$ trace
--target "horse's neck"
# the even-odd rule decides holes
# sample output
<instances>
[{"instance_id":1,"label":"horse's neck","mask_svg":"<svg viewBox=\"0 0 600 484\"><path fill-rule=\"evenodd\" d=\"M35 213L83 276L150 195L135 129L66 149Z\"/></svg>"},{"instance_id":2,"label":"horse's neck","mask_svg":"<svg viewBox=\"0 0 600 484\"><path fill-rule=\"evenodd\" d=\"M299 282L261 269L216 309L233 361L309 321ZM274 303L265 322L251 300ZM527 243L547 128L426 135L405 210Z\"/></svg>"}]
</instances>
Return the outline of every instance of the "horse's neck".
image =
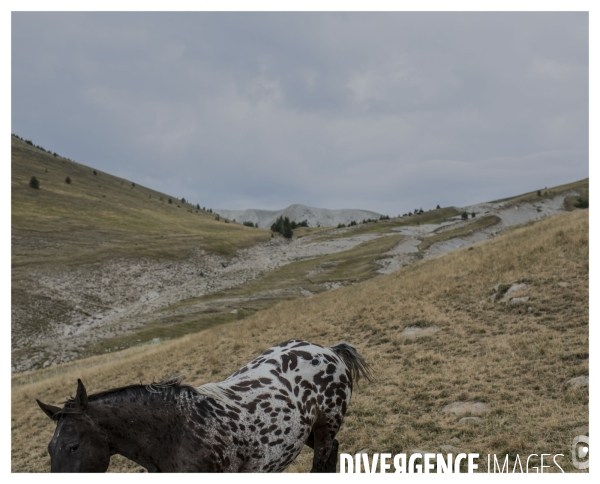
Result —
<instances>
[{"instance_id":1,"label":"horse's neck","mask_svg":"<svg viewBox=\"0 0 600 484\"><path fill-rule=\"evenodd\" d=\"M149 393L129 398L118 396L91 403L89 409L99 424L107 433L111 450L115 454L120 454L151 471L161 470L161 463L169 459L169 453L175 451L181 434L180 430L184 419L181 410L175 399L158 394Z\"/></svg>"}]
</instances>

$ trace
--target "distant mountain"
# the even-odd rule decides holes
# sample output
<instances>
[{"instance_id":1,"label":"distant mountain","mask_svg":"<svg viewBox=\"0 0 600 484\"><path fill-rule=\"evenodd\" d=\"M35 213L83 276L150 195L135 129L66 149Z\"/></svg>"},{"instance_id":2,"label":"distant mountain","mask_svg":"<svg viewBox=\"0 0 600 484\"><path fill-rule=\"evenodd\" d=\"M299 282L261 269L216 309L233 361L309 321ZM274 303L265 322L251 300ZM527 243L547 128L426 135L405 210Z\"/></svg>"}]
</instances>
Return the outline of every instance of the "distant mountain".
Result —
<instances>
[{"instance_id":1,"label":"distant mountain","mask_svg":"<svg viewBox=\"0 0 600 484\"><path fill-rule=\"evenodd\" d=\"M239 223L248 222L257 223L260 228L269 228L275 220L280 216L288 217L290 221L294 221L298 223L306 220L310 227L323 226L336 226L341 223L348 224L353 221L359 222L365 219L378 219L381 215L375 212L365 210L351 209L342 209L334 210L311 207L298 204L294 204L282 210L277 211L259 210L255 209L241 210L212 209L213 211L221 216L231 220L235 219Z\"/></svg>"}]
</instances>

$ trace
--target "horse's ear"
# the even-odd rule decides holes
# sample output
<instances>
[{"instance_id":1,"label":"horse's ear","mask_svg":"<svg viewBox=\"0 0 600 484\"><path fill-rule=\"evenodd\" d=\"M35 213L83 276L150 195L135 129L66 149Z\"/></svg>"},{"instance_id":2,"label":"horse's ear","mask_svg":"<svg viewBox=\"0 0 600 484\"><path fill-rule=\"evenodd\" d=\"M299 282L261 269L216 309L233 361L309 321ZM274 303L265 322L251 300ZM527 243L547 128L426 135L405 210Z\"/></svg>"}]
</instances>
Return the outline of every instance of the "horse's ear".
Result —
<instances>
[{"instance_id":1,"label":"horse's ear","mask_svg":"<svg viewBox=\"0 0 600 484\"><path fill-rule=\"evenodd\" d=\"M85 388L81 380L79 379L78 378L78 383L76 395L75 399L75 403L83 410L87 407L88 401L87 393Z\"/></svg>"},{"instance_id":2,"label":"horse's ear","mask_svg":"<svg viewBox=\"0 0 600 484\"><path fill-rule=\"evenodd\" d=\"M55 420L55 416L61 409L57 407L50 405L45 404L42 402L36 399L36 401L41 409L42 409L47 416L53 420Z\"/></svg>"}]
</instances>

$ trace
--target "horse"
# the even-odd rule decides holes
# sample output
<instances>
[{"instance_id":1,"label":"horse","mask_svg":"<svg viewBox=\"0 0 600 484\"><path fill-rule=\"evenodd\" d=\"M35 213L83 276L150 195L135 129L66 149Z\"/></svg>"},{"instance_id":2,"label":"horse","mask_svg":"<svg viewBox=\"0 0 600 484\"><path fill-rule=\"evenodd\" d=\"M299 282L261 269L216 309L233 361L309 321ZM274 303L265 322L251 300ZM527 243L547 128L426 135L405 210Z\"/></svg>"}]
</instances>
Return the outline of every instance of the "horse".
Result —
<instances>
[{"instance_id":1,"label":"horse","mask_svg":"<svg viewBox=\"0 0 600 484\"><path fill-rule=\"evenodd\" d=\"M349 404L353 388L361 376L373 382L371 368L351 345L343 342L329 348L300 340L290 340L270 348L224 380L195 387L181 383L181 376L147 384L137 384L108 390L88 396L82 381L78 379L76 395L66 400L61 408L36 401L44 413L56 423L56 429L48 446L52 472L104 472L108 469L111 455L120 454L143 467L149 472L280 472L287 468L307 445L314 450L312 472L336 472L338 445L336 437Z\"/></svg>"}]
</instances>

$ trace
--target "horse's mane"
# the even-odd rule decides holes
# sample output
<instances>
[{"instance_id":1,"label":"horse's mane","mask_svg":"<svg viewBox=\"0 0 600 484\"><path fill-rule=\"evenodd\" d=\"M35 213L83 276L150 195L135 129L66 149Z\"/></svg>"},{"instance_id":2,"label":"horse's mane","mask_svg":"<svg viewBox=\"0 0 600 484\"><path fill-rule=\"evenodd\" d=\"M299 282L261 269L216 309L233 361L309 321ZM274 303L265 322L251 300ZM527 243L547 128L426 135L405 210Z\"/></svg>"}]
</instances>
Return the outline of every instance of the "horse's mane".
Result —
<instances>
[{"instance_id":1,"label":"horse's mane","mask_svg":"<svg viewBox=\"0 0 600 484\"><path fill-rule=\"evenodd\" d=\"M111 389L88 395L88 402L101 400L107 397L125 394L142 394L147 392L156 394L165 392L172 389L179 391L187 390L197 394L197 389L189 385L181 383L183 376L178 375L163 379L157 382L155 381L147 384L139 383ZM67 414L82 413L76 406L76 402L75 397L71 396L63 403L64 407L59 413Z\"/></svg>"}]
</instances>

